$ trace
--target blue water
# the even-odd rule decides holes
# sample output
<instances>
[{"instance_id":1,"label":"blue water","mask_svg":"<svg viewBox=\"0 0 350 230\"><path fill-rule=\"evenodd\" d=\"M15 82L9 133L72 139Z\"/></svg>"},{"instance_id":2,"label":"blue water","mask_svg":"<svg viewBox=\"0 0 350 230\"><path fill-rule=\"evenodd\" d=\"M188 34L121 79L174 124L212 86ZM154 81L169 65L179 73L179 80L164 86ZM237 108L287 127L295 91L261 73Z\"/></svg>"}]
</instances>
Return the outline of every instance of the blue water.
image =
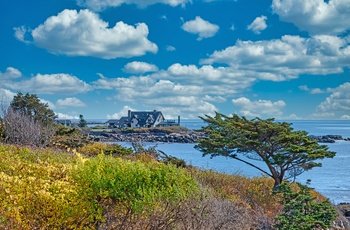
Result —
<instances>
[{"instance_id":1,"label":"blue water","mask_svg":"<svg viewBox=\"0 0 350 230\"><path fill-rule=\"evenodd\" d=\"M330 150L338 153L333 159L325 159L321 161L324 166L315 168L298 176L296 180L304 184L308 179L312 180L310 186L327 197L335 204L343 202L350 203L350 178L349 174L350 164L350 154L349 152L350 142L346 141L337 141L336 143L328 144ZM189 164L205 169L211 169L220 172L230 174L241 174L249 177L262 176L261 172L243 163L236 160L224 157L216 157L211 159L210 156L202 157L202 153L194 148L195 144L163 143L157 143L157 149L161 150L170 155L183 159ZM294 130L306 130L311 135L324 135L331 134L341 135L346 138L350 137L350 121L287 121L293 124ZM198 129L205 124L199 120L182 120L181 125L191 129ZM267 169L263 162L255 161L254 163L265 169ZM125 146L131 146L131 143L121 143ZM147 145L155 146L155 143L148 143Z\"/></svg>"}]
</instances>

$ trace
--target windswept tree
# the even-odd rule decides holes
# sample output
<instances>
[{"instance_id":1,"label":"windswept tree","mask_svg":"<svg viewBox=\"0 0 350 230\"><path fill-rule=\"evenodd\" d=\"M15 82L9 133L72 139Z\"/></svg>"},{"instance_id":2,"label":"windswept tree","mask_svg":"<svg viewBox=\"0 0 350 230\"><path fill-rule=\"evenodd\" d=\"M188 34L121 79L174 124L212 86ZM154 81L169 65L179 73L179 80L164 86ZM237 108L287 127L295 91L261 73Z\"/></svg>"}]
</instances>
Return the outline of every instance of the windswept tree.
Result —
<instances>
[{"instance_id":1,"label":"windswept tree","mask_svg":"<svg viewBox=\"0 0 350 230\"><path fill-rule=\"evenodd\" d=\"M203 152L203 156L208 155L212 157L219 156L225 156L235 159L253 167L270 177L274 180L274 190L285 179L296 177L305 171L322 165L318 160L326 158L334 158L335 152L329 151L327 146L323 145L319 145L317 141L310 139L306 131L294 131L290 123L284 122L277 122L272 118L264 120L257 118L250 120L246 118L235 115L231 117L217 113L214 117L209 116L199 117L208 125L200 129L208 135L208 137L199 141L195 148ZM266 170L250 160L259 160L264 162L268 166Z\"/></svg>"}]
</instances>

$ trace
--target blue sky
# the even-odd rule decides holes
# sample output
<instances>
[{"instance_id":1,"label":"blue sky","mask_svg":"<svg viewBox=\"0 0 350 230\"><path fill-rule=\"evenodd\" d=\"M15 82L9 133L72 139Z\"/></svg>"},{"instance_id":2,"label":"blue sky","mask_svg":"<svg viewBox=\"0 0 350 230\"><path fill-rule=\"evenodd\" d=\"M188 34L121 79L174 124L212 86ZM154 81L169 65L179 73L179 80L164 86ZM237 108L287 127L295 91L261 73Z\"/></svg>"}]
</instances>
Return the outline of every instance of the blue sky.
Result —
<instances>
[{"instance_id":1,"label":"blue sky","mask_svg":"<svg viewBox=\"0 0 350 230\"><path fill-rule=\"evenodd\" d=\"M103 119L118 118L127 114L127 110L161 110L167 119L175 118L179 115L183 118L193 119L206 114L212 115L216 111L226 114L236 113L251 118L257 117L265 118L272 117L285 120L302 119L350 119L350 0L342 0L191 0L1 0L0 5L0 40L1 44L0 61L0 95L3 102L9 102L18 91L35 94L62 118L78 118L80 113L87 119Z\"/></svg>"}]
</instances>

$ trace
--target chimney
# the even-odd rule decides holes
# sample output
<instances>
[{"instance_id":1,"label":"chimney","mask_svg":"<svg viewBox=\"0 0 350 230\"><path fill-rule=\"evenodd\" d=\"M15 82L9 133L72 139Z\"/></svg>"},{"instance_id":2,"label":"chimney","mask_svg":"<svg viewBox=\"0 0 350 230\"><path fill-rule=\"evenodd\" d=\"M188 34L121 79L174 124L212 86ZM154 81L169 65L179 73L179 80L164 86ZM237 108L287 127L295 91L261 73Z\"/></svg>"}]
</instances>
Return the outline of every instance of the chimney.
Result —
<instances>
[{"instance_id":1,"label":"chimney","mask_svg":"<svg viewBox=\"0 0 350 230\"><path fill-rule=\"evenodd\" d=\"M178 116L178 124L180 127L180 116Z\"/></svg>"},{"instance_id":2,"label":"chimney","mask_svg":"<svg viewBox=\"0 0 350 230\"><path fill-rule=\"evenodd\" d=\"M128 110L128 117L130 120L131 116L131 110Z\"/></svg>"}]
</instances>

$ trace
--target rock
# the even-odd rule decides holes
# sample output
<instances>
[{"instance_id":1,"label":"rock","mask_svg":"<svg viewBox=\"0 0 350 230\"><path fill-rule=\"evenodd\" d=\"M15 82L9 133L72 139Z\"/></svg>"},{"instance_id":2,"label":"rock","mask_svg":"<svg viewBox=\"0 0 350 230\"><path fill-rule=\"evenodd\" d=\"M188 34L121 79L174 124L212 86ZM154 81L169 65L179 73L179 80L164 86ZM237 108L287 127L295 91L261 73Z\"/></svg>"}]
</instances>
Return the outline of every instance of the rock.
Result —
<instances>
[{"instance_id":1,"label":"rock","mask_svg":"<svg viewBox=\"0 0 350 230\"><path fill-rule=\"evenodd\" d=\"M335 143L336 140L346 140L340 135L323 135L319 136L312 135L308 136L313 140L316 140L321 143Z\"/></svg>"},{"instance_id":2,"label":"rock","mask_svg":"<svg viewBox=\"0 0 350 230\"><path fill-rule=\"evenodd\" d=\"M154 131L156 132L137 132L133 133L129 132L128 133L116 132L109 133L105 132L93 133L92 131L89 135L94 141L98 140L104 142L153 142L176 143L197 143L198 140L206 137L204 133L189 130L189 131L178 133L171 133L167 134L164 132Z\"/></svg>"},{"instance_id":3,"label":"rock","mask_svg":"<svg viewBox=\"0 0 350 230\"><path fill-rule=\"evenodd\" d=\"M344 212L344 216L346 217L350 217L350 211L348 210Z\"/></svg>"}]
</instances>

